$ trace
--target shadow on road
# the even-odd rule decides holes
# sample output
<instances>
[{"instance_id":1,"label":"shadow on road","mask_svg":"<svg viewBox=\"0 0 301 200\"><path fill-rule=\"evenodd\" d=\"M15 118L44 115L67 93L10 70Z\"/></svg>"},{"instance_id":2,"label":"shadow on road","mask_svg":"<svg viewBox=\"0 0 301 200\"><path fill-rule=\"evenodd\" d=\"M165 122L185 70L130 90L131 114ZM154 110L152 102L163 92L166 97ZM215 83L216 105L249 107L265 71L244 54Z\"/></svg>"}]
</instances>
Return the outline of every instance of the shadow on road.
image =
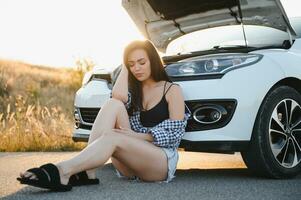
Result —
<instances>
[{"instance_id":1,"label":"shadow on road","mask_svg":"<svg viewBox=\"0 0 301 200\"><path fill-rule=\"evenodd\" d=\"M45 190L28 186L23 188L17 192L3 198L4 199L65 199L81 199L79 200L88 199L147 199L180 199L184 200L189 199L260 199L300 199L301 195L300 191L301 185L301 176L288 180L278 180L259 178L254 176L246 169L199 169L177 170L175 179L169 183L149 183L136 181L132 181L122 178L118 178L111 163L106 165L97 172L100 179L100 184L96 186L90 186L74 187L71 192L59 193Z\"/></svg>"}]
</instances>

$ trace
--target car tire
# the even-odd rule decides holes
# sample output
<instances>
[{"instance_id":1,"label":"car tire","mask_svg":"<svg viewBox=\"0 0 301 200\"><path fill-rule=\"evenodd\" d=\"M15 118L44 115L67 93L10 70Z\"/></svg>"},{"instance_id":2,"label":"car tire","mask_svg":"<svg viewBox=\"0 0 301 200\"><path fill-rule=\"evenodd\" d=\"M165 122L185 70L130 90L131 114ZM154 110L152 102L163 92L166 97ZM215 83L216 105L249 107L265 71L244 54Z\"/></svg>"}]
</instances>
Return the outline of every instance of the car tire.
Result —
<instances>
[{"instance_id":1,"label":"car tire","mask_svg":"<svg viewBox=\"0 0 301 200\"><path fill-rule=\"evenodd\" d=\"M279 179L284 178L291 178L297 175L301 169L301 94L291 87L285 86L278 86L270 91L266 96L262 103L258 113L256 119L253 129L251 140L247 149L241 153L244 161L248 168L256 174L262 176Z\"/></svg>"}]
</instances>

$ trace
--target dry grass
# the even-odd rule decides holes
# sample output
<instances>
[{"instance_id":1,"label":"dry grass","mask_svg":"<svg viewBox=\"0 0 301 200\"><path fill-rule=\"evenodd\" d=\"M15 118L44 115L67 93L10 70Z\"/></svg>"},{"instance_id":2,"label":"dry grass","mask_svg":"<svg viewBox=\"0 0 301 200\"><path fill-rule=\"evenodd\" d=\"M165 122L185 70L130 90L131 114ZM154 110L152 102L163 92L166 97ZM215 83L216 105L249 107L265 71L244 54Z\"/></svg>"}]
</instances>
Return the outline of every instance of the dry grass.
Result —
<instances>
[{"instance_id":1,"label":"dry grass","mask_svg":"<svg viewBox=\"0 0 301 200\"><path fill-rule=\"evenodd\" d=\"M19 62L0 60L0 151L50 151L77 150L83 148L85 144L78 143L74 143L71 138L74 124L73 121L73 109L74 97L76 90L80 87L83 74L83 70L59 69L40 67L42 66L34 66Z\"/></svg>"}]
</instances>

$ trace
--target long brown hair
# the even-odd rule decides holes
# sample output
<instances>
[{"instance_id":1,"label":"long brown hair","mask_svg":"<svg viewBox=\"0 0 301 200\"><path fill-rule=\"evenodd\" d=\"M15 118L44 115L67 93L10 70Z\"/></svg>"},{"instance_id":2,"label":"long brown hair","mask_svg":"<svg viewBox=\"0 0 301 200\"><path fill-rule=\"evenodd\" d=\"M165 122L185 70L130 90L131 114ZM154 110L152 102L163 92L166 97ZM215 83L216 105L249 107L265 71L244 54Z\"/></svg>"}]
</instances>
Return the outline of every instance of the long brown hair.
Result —
<instances>
[{"instance_id":1,"label":"long brown hair","mask_svg":"<svg viewBox=\"0 0 301 200\"><path fill-rule=\"evenodd\" d=\"M128 79L129 90L132 96L132 99L130 109L128 109L129 114L132 115L134 111L139 111L143 108L142 101L143 96L142 93L142 86L141 82L137 80L131 72L129 68L128 61L128 57L130 53L134 50L138 49L142 49L145 50L148 56L150 61L151 73L151 77L152 77L154 81L158 82L163 80L171 82L167 74L164 69L163 63L156 49L151 41L147 40L142 41L140 40L135 40L130 43L125 47L123 55L123 62L124 64L127 68L129 72Z\"/></svg>"}]
</instances>

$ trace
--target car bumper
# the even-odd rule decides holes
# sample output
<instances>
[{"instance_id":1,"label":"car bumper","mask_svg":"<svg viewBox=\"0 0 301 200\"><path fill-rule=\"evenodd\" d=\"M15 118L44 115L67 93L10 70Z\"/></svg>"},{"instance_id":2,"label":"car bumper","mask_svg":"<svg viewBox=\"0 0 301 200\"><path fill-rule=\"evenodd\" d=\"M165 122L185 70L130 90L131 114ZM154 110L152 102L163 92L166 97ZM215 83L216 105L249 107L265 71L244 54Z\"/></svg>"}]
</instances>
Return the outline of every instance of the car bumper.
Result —
<instances>
[{"instance_id":1,"label":"car bumper","mask_svg":"<svg viewBox=\"0 0 301 200\"><path fill-rule=\"evenodd\" d=\"M72 140L76 142L88 142L89 137L90 133L90 130L80 129L74 129L73 133Z\"/></svg>"}]
</instances>

